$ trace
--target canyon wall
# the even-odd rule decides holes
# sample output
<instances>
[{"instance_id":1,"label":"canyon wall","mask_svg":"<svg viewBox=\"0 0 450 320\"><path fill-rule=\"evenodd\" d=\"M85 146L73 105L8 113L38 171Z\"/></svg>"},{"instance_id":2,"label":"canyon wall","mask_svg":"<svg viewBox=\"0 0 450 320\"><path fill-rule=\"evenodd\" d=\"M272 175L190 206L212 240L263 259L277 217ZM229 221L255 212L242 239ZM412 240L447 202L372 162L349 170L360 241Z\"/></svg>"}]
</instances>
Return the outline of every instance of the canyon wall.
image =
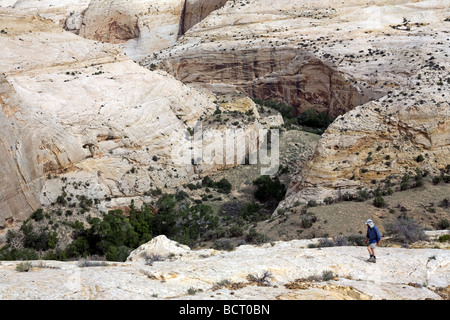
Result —
<instances>
[{"instance_id":1,"label":"canyon wall","mask_svg":"<svg viewBox=\"0 0 450 320\"><path fill-rule=\"evenodd\" d=\"M193 165L190 156L187 163L176 161L177 150L191 144L190 131L200 119L204 119L218 108L215 96L190 88L163 71L151 71L136 64L114 44L90 41L64 30L52 21L41 17L18 14L13 8L0 11L4 33L0 34L0 42L1 98L0 120L2 124L0 135L3 162L0 189L1 227L23 220L39 207L53 204L62 193L87 196L98 201L100 211L128 205L132 199L145 198L150 202L149 189L170 188L201 178L201 174L225 168L214 164ZM243 125L243 132L260 128L259 120ZM216 129L224 133L225 127Z\"/></svg>"}]
</instances>

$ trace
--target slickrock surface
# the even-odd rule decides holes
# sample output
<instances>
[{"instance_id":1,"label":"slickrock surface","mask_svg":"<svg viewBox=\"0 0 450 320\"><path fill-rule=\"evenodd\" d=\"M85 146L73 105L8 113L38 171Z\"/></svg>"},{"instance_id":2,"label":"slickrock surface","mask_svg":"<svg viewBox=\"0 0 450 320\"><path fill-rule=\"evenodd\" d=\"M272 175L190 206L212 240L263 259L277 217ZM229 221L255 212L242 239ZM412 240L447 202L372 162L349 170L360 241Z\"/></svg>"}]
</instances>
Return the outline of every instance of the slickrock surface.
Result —
<instances>
[{"instance_id":1,"label":"slickrock surface","mask_svg":"<svg viewBox=\"0 0 450 320\"><path fill-rule=\"evenodd\" d=\"M307 246L316 240L299 240L266 244L259 247L244 245L231 252L211 250L191 250L160 236L132 252L128 261L123 263L108 263L102 267L100 262L76 262L32 261L33 268L26 272L17 272L16 267L20 262L0 262L0 295L1 299L175 299L231 299L235 300L304 299L372 300L385 299L402 300L443 299L435 292L440 292L449 285L450 254L448 250L422 249L378 248L376 264L366 262L367 251L365 247L337 247L308 250ZM334 278L323 281L323 271L332 273ZM307 280L308 277L318 277L318 281Z\"/></svg>"}]
</instances>

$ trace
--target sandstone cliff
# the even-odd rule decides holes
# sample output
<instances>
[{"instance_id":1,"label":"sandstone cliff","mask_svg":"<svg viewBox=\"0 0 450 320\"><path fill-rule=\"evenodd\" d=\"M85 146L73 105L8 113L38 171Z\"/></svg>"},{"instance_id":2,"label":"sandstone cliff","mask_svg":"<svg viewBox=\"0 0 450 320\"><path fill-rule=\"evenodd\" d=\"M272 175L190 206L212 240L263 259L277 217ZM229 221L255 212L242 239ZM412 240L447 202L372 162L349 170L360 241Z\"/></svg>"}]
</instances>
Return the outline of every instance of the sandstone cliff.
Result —
<instances>
[{"instance_id":1,"label":"sandstone cliff","mask_svg":"<svg viewBox=\"0 0 450 320\"><path fill-rule=\"evenodd\" d=\"M221 0L178 0L164 1L144 0L134 1L112 0L92 0L86 10L77 15L73 14L67 19L66 28L74 30L78 34L83 37L95 40L112 43L123 43L125 52L137 62L146 56L175 44L178 38L194 25L202 20L211 12L221 7L227 1Z\"/></svg>"},{"instance_id":2,"label":"sandstone cliff","mask_svg":"<svg viewBox=\"0 0 450 320\"><path fill-rule=\"evenodd\" d=\"M447 34L449 29L448 8L440 1L354 1L348 4L323 1L294 1L274 2L261 0L257 1L231 1L187 32L176 45L146 59L142 65L156 65L186 82L218 92L237 90L256 98L283 101L296 106L300 112L311 107L335 116L341 115L324 135L309 165L294 179L288 192L288 198L281 206L292 206L296 201L304 202L310 200L322 201L325 197L338 198L347 192L353 193L362 188L376 189L386 177L397 181L405 172L413 172L417 168L434 174L448 165L449 146L448 89L449 83ZM419 163L415 160L421 154L425 160Z\"/></svg>"},{"instance_id":3,"label":"sandstone cliff","mask_svg":"<svg viewBox=\"0 0 450 320\"><path fill-rule=\"evenodd\" d=\"M181 163L174 161L175 149L189 145L191 138L187 130L194 128L195 123L213 113L219 105L214 103L215 97L191 88L161 71L150 71L137 65L115 45L87 40L64 30L52 21L36 16L23 15L14 9L6 8L1 13L3 32L0 36L0 43L4 49L0 52L1 88L1 105L0 120L3 126L0 134L2 153L2 170L0 190L0 225L22 220L39 207L55 202L64 189L75 195L80 193L102 202L102 209L126 205L134 197L142 196L151 188L176 186L200 177L200 172L211 172L221 168L214 165L197 166L190 163ZM260 128L259 121L255 121L244 126L243 130Z\"/></svg>"},{"instance_id":4,"label":"sandstone cliff","mask_svg":"<svg viewBox=\"0 0 450 320\"><path fill-rule=\"evenodd\" d=\"M388 102L389 97L358 107L337 119L328 129L322 137L311 160L291 183L285 199L279 207L291 207L295 202L306 203L311 200L322 202L327 196L338 201L347 193L352 194L363 188L375 189L379 187L384 190L393 184L398 186L405 174L416 175L416 170L433 175L438 175L450 165L450 107L447 96L422 93L412 99L403 97L395 102Z\"/></svg>"}]
</instances>

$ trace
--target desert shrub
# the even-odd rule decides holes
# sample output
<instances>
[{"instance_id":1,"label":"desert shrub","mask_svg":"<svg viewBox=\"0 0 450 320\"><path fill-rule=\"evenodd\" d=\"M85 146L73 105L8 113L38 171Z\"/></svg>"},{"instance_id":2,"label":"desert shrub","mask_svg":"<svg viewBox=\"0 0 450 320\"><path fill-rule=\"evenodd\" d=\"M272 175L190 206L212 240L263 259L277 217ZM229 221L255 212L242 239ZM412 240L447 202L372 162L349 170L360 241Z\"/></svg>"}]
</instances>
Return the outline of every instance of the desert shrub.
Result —
<instances>
[{"instance_id":1,"label":"desert shrub","mask_svg":"<svg viewBox=\"0 0 450 320\"><path fill-rule=\"evenodd\" d=\"M348 242L352 245L359 246L363 246L365 245L364 240L365 242L365 236L357 234L356 235L352 235L348 236Z\"/></svg>"},{"instance_id":2,"label":"desert shrub","mask_svg":"<svg viewBox=\"0 0 450 320\"><path fill-rule=\"evenodd\" d=\"M348 245L348 241L347 237L340 235L337 236L333 238L333 242L334 246L346 246Z\"/></svg>"},{"instance_id":3,"label":"desert shrub","mask_svg":"<svg viewBox=\"0 0 450 320\"><path fill-rule=\"evenodd\" d=\"M308 207L316 207L318 205L316 201L314 200L309 200L307 204Z\"/></svg>"},{"instance_id":4,"label":"desert shrub","mask_svg":"<svg viewBox=\"0 0 450 320\"><path fill-rule=\"evenodd\" d=\"M253 196L258 200L266 203L274 207L284 198L286 191L286 186L277 178L272 178L269 176L262 176L253 181L253 183L257 188Z\"/></svg>"},{"instance_id":5,"label":"desert shrub","mask_svg":"<svg viewBox=\"0 0 450 320\"><path fill-rule=\"evenodd\" d=\"M232 186L230 182L226 179L224 178L215 183L215 188L216 188L218 192L227 194L230 193Z\"/></svg>"},{"instance_id":6,"label":"desert shrub","mask_svg":"<svg viewBox=\"0 0 450 320\"><path fill-rule=\"evenodd\" d=\"M334 120L335 119L325 112L318 112L314 109L312 108L307 110L302 113L297 117L299 125L303 125L309 127L325 130Z\"/></svg>"},{"instance_id":7,"label":"desert shrub","mask_svg":"<svg viewBox=\"0 0 450 320\"><path fill-rule=\"evenodd\" d=\"M263 272L262 275L254 274L249 274L247 277L247 279L251 282L256 284L259 286L269 286L270 284L270 279L274 278L273 277L271 272L267 270Z\"/></svg>"},{"instance_id":8,"label":"desert shrub","mask_svg":"<svg viewBox=\"0 0 450 320\"><path fill-rule=\"evenodd\" d=\"M243 205L243 204L237 201L227 201L229 202L225 202L221 205L220 214L227 220L232 219L236 219L240 216L239 212Z\"/></svg>"},{"instance_id":9,"label":"desert shrub","mask_svg":"<svg viewBox=\"0 0 450 320\"><path fill-rule=\"evenodd\" d=\"M418 155L416 158L416 162L423 162L425 159L423 155Z\"/></svg>"},{"instance_id":10,"label":"desert shrub","mask_svg":"<svg viewBox=\"0 0 450 320\"><path fill-rule=\"evenodd\" d=\"M175 193L175 197L177 201L181 201L187 198L189 198L189 194L182 190L180 190Z\"/></svg>"},{"instance_id":11,"label":"desert shrub","mask_svg":"<svg viewBox=\"0 0 450 320\"><path fill-rule=\"evenodd\" d=\"M442 182L443 180L442 176L434 176L432 180L433 184L436 185Z\"/></svg>"},{"instance_id":12,"label":"desert shrub","mask_svg":"<svg viewBox=\"0 0 450 320\"><path fill-rule=\"evenodd\" d=\"M416 169L416 174L414 178L415 182L415 187L420 187L424 185L423 175L419 168Z\"/></svg>"},{"instance_id":13,"label":"desert shrub","mask_svg":"<svg viewBox=\"0 0 450 320\"><path fill-rule=\"evenodd\" d=\"M202 186L205 187L214 187L214 182L209 176L205 176L202 180Z\"/></svg>"},{"instance_id":14,"label":"desert shrub","mask_svg":"<svg viewBox=\"0 0 450 320\"><path fill-rule=\"evenodd\" d=\"M227 239L219 239L215 241L213 245L213 249L219 250L223 250L230 251L234 250L234 246L231 240Z\"/></svg>"},{"instance_id":15,"label":"desert shrub","mask_svg":"<svg viewBox=\"0 0 450 320\"><path fill-rule=\"evenodd\" d=\"M27 248L13 248L5 247L1 249L0 250L0 260L10 261L29 260L36 260L40 259L38 254L35 250Z\"/></svg>"},{"instance_id":16,"label":"desert shrub","mask_svg":"<svg viewBox=\"0 0 450 320\"><path fill-rule=\"evenodd\" d=\"M410 188L410 178L409 174L405 173L402 178L400 185L400 189L403 190L408 190L406 189Z\"/></svg>"},{"instance_id":17,"label":"desert shrub","mask_svg":"<svg viewBox=\"0 0 450 320\"><path fill-rule=\"evenodd\" d=\"M439 206L443 208L449 208L450 206L450 200L449 202L448 198L444 198L440 203Z\"/></svg>"},{"instance_id":18,"label":"desert shrub","mask_svg":"<svg viewBox=\"0 0 450 320\"><path fill-rule=\"evenodd\" d=\"M330 247L334 246L334 241L330 239L326 238L322 238L320 239L319 240L317 246L320 247Z\"/></svg>"},{"instance_id":19,"label":"desert shrub","mask_svg":"<svg viewBox=\"0 0 450 320\"><path fill-rule=\"evenodd\" d=\"M450 241L450 235L448 234L444 235L443 235L438 238L438 241L441 242L446 242Z\"/></svg>"},{"instance_id":20,"label":"desert shrub","mask_svg":"<svg viewBox=\"0 0 450 320\"><path fill-rule=\"evenodd\" d=\"M227 232L230 237L239 237L244 235L244 228L236 223L228 228Z\"/></svg>"},{"instance_id":21,"label":"desert shrub","mask_svg":"<svg viewBox=\"0 0 450 320\"><path fill-rule=\"evenodd\" d=\"M445 219L441 219L438 223L438 228L442 230L448 229L450 226L450 224L448 220L444 218Z\"/></svg>"},{"instance_id":22,"label":"desert shrub","mask_svg":"<svg viewBox=\"0 0 450 320\"><path fill-rule=\"evenodd\" d=\"M43 209L40 209L36 210L36 211L32 213L31 218L36 221L39 221L43 219L44 217Z\"/></svg>"},{"instance_id":23,"label":"desert shrub","mask_svg":"<svg viewBox=\"0 0 450 320\"><path fill-rule=\"evenodd\" d=\"M342 201L352 201L354 199L353 195L348 192L345 192L341 197Z\"/></svg>"},{"instance_id":24,"label":"desert shrub","mask_svg":"<svg viewBox=\"0 0 450 320\"><path fill-rule=\"evenodd\" d=\"M245 241L249 243L260 244L269 241L268 237L265 235L257 232L255 228L253 226L245 236Z\"/></svg>"},{"instance_id":25,"label":"desert shrub","mask_svg":"<svg viewBox=\"0 0 450 320\"><path fill-rule=\"evenodd\" d=\"M302 215L301 216L301 226L306 229L312 227L313 223L314 223L317 221L317 217L313 215L309 214L304 214Z\"/></svg>"},{"instance_id":26,"label":"desert shrub","mask_svg":"<svg viewBox=\"0 0 450 320\"><path fill-rule=\"evenodd\" d=\"M356 194L356 201L365 201L371 197L370 192L366 189L362 189L364 190L358 190L358 192Z\"/></svg>"},{"instance_id":27,"label":"desert shrub","mask_svg":"<svg viewBox=\"0 0 450 320\"><path fill-rule=\"evenodd\" d=\"M375 197L374 201L373 202L374 206L378 208L381 208L386 206L386 203L384 199L380 194L379 196Z\"/></svg>"},{"instance_id":28,"label":"desert shrub","mask_svg":"<svg viewBox=\"0 0 450 320\"><path fill-rule=\"evenodd\" d=\"M241 218L248 222L256 222L261 221L265 219L264 215L259 212L261 208L259 204L255 202L250 202L252 203L247 203L241 206L238 213Z\"/></svg>"},{"instance_id":29,"label":"desert shrub","mask_svg":"<svg viewBox=\"0 0 450 320\"><path fill-rule=\"evenodd\" d=\"M98 267L107 266L107 263L104 261L95 261L83 259L82 259L78 262L77 266L81 268L94 267Z\"/></svg>"},{"instance_id":30,"label":"desert shrub","mask_svg":"<svg viewBox=\"0 0 450 320\"><path fill-rule=\"evenodd\" d=\"M328 281L333 279L334 277L334 275L332 271L326 270L322 272L322 281Z\"/></svg>"},{"instance_id":31,"label":"desert shrub","mask_svg":"<svg viewBox=\"0 0 450 320\"><path fill-rule=\"evenodd\" d=\"M218 192L227 194L231 192L232 185L231 184L226 178L222 178L222 179L216 182L212 180L209 176L205 176L202 180L202 187L215 188Z\"/></svg>"},{"instance_id":32,"label":"desert shrub","mask_svg":"<svg viewBox=\"0 0 450 320\"><path fill-rule=\"evenodd\" d=\"M48 248L53 249L55 248L57 243L58 243L58 236L57 232L53 231L55 232L50 232L47 234L48 244L47 242Z\"/></svg>"},{"instance_id":33,"label":"desert shrub","mask_svg":"<svg viewBox=\"0 0 450 320\"><path fill-rule=\"evenodd\" d=\"M22 262L18 264L17 263L15 270L19 272L28 272L34 266L29 262Z\"/></svg>"},{"instance_id":34,"label":"desert shrub","mask_svg":"<svg viewBox=\"0 0 450 320\"><path fill-rule=\"evenodd\" d=\"M393 222L389 223L385 226L386 232L392 236L394 240L407 244L415 242L421 240L426 240L427 238L422 228L417 221L412 219L402 216Z\"/></svg>"}]
</instances>

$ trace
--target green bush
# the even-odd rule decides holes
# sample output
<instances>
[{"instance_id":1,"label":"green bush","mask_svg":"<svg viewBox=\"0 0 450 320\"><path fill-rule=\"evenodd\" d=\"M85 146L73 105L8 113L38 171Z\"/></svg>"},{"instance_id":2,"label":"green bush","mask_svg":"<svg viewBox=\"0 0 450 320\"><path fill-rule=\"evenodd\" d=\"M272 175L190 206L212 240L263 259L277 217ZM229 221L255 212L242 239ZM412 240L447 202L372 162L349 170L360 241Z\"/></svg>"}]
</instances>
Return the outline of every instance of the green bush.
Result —
<instances>
[{"instance_id":1,"label":"green bush","mask_svg":"<svg viewBox=\"0 0 450 320\"><path fill-rule=\"evenodd\" d=\"M227 194L231 192L232 185L231 184L227 179L224 178L219 181L215 183L215 188L216 188L218 192Z\"/></svg>"},{"instance_id":2,"label":"green bush","mask_svg":"<svg viewBox=\"0 0 450 320\"><path fill-rule=\"evenodd\" d=\"M22 225L20 229L24 236L23 245L24 247L40 251L44 251L49 249L48 243L49 243L48 233L45 230L41 229L37 231L34 230L34 226L30 220L26 220Z\"/></svg>"},{"instance_id":3,"label":"green bush","mask_svg":"<svg viewBox=\"0 0 450 320\"><path fill-rule=\"evenodd\" d=\"M227 194L231 192L232 185L231 184L228 180L224 178L217 182L213 181L209 176L205 176L202 180L202 187L213 188L215 188L218 192Z\"/></svg>"},{"instance_id":4,"label":"green bush","mask_svg":"<svg viewBox=\"0 0 450 320\"><path fill-rule=\"evenodd\" d=\"M314 108L313 110L312 108L305 111L298 116L298 123L305 126L325 130L334 120L335 119L325 112L317 112Z\"/></svg>"},{"instance_id":5,"label":"green bush","mask_svg":"<svg viewBox=\"0 0 450 320\"><path fill-rule=\"evenodd\" d=\"M301 226L306 229L312 227L313 223L314 223L317 221L317 217L313 215L309 214L303 214L305 215L301 215Z\"/></svg>"},{"instance_id":6,"label":"green bush","mask_svg":"<svg viewBox=\"0 0 450 320\"><path fill-rule=\"evenodd\" d=\"M405 173L402 178L400 185L400 189L402 190L406 190L410 188L410 178L409 174L407 174Z\"/></svg>"},{"instance_id":7,"label":"green bush","mask_svg":"<svg viewBox=\"0 0 450 320\"><path fill-rule=\"evenodd\" d=\"M438 228L442 230L448 229L450 227L450 223L447 219L443 218L445 219L441 219L438 223Z\"/></svg>"},{"instance_id":8,"label":"green bush","mask_svg":"<svg viewBox=\"0 0 450 320\"><path fill-rule=\"evenodd\" d=\"M416 158L416 162L422 162L426 159L422 156L424 155L418 155Z\"/></svg>"},{"instance_id":9,"label":"green bush","mask_svg":"<svg viewBox=\"0 0 450 320\"><path fill-rule=\"evenodd\" d=\"M234 250L234 246L231 241L232 240L226 239L219 239L215 241L213 245L213 249L219 250L223 250L230 251Z\"/></svg>"},{"instance_id":10,"label":"green bush","mask_svg":"<svg viewBox=\"0 0 450 320\"><path fill-rule=\"evenodd\" d=\"M269 176L262 176L253 181L253 183L257 188L253 196L258 200L269 204L273 207L276 207L280 201L284 198L286 191L286 186L277 178L272 178Z\"/></svg>"},{"instance_id":11,"label":"green bush","mask_svg":"<svg viewBox=\"0 0 450 320\"><path fill-rule=\"evenodd\" d=\"M27 272L32 269L33 265L29 262L22 262L18 264L17 265L15 270L19 272Z\"/></svg>"},{"instance_id":12,"label":"green bush","mask_svg":"<svg viewBox=\"0 0 450 320\"><path fill-rule=\"evenodd\" d=\"M253 203L247 203L241 206L238 212L240 217L244 219L245 221L250 222L256 222L264 220L264 216L260 214L260 209L261 209L259 204L255 202L251 202Z\"/></svg>"},{"instance_id":13,"label":"green bush","mask_svg":"<svg viewBox=\"0 0 450 320\"><path fill-rule=\"evenodd\" d=\"M386 206L386 203L384 199L380 194L379 196L375 197L374 201L373 202L374 206L378 208L382 208Z\"/></svg>"},{"instance_id":14,"label":"green bush","mask_svg":"<svg viewBox=\"0 0 450 320\"><path fill-rule=\"evenodd\" d=\"M245 236L245 241L249 243L259 244L264 243L269 241L268 237L265 235L257 232L255 228L253 226Z\"/></svg>"},{"instance_id":15,"label":"green bush","mask_svg":"<svg viewBox=\"0 0 450 320\"><path fill-rule=\"evenodd\" d=\"M36 260L40 259L38 254L35 250L27 248L13 248L5 247L0 250L0 260L10 261L27 260Z\"/></svg>"},{"instance_id":16,"label":"green bush","mask_svg":"<svg viewBox=\"0 0 450 320\"><path fill-rule=\"evenodd\" d=\"M32 213L31 218L36 221L39 221L43 219L44 218L43 209L40 209L36 210L36 211Z\"/></svg>"}]
</instances>

